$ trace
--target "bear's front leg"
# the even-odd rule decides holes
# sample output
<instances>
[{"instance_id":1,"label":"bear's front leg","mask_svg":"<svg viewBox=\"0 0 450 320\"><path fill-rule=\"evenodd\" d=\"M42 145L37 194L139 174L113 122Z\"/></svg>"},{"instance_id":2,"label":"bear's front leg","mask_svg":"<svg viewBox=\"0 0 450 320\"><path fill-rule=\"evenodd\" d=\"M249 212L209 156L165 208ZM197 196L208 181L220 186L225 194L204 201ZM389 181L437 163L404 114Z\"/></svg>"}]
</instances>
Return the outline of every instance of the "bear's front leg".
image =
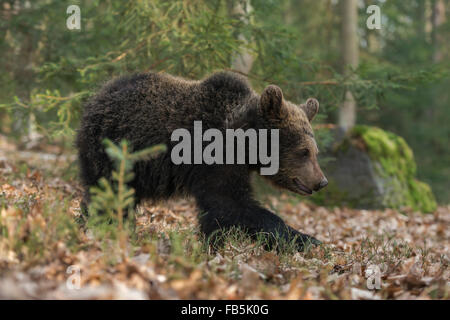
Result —
<instances>
[{"instance_id":1,"label":"bear's front leg","mask_svg":"<svg viewBox=\"0 0 450 320\"><path fill-rule=\"evenodd\" d=\"M266 241L268 249L275 247L279 249L281 244L287 244L295 241L296 248L301 251L310 245L317 245L321 242L308 235L301 233L286 225L283 220L273 213L266 209L261 207L251 196L249 180L248 174L234 170L215 170L207 175L206 178L196 181L192 186L192 190L196 198L198 207L202 211L199 218L200 226L201 230L207 237L214 236L217 231L226 230L237 227L245 231L254 238L262 237Z\"/></svg>"},{"instance_id":2,"label":"bear's front leg","mask_svg":"<svg viewBox=\"0 0 450 320\"><path fill-rule=\"evenodd\" d=\"M273 213L255 204L243 204L232 199L217 195L212 197L216 199L221 198L222 206L199 206L203 209L199 219L202 232L208 237L215 236L215 232L229 230L230 228L237 227L245 231L251 236L256 239L261 239L266 243L266 248L270 250L274 248L281 249L293 243L298 251L302 251L311 245L317 245L321 242L308 235L299 232L284 223L283 220Z\"/></svg>"}]
</instances>

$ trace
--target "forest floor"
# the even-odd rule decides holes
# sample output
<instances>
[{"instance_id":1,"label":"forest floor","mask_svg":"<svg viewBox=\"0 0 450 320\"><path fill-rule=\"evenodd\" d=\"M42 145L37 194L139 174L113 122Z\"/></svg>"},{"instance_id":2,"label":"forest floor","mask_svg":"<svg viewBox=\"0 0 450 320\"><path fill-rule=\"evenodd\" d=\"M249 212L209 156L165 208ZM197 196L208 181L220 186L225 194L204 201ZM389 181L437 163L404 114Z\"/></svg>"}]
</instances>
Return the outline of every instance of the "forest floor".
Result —
<instances>
[{"instance_id":1,"label":"forest floor","mask_svg":"<svg viewBox=\"0 0 450 320\"><path fill-rule=\"evenodd\" d=\"M300 253L288 252L279 254L267 251L238 232L229 235L224 247L213 250L202 242L198 233L195 204L190 200L174 200L157 204L148 203L139 207L135 227L126 229L121 233L110 227L81 228L75 219L79 214L80 189L76 179L76 163L73 155L58 154L57 148L48 147L38 151L18 151L15 145L0 136L0 299L345 299L450 299L450 206L441 206L433 215L403 210L406 215L390 209L375 211L319 207L289 195L269 196L264 205L278 213L290 225L323 241L323 245Z\"/></svg>"}]
</instances>

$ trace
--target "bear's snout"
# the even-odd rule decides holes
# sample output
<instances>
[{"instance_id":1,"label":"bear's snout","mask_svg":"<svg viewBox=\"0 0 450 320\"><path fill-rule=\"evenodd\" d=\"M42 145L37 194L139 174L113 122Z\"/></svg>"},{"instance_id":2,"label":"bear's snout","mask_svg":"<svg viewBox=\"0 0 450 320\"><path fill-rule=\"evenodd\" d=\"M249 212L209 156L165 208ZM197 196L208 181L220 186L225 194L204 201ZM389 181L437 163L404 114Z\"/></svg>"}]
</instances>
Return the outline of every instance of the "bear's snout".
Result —
<instances>
[{"instance_id":1,"label":"bear's snout","mask_svg":"<svg viewBox=\"0 0 450 320\"><path fill-rule=\"evenodd\" d=\"M328 185L328 181L326 177L324 177L319 184L315 187L314 191L318 191L324 188Z\"/></svg>"}]
</instances>

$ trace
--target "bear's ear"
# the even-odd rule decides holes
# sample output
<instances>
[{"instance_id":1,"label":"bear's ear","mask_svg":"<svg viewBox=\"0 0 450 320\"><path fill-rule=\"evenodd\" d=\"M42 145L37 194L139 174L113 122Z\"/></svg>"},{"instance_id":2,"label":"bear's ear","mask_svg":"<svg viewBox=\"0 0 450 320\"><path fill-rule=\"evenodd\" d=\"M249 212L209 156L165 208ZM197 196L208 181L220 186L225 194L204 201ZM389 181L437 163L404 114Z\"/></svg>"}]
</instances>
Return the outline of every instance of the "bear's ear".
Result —
<instances>
[{"instance_id":1,"label":"bear's ear","mask_svg":"<svg viewBox=\"0 0 450 320\"><path fill-rule=\"evenodd\" d=\"M283 103L283 95L282 91L278 86L274 85L270 85L266 87L261 95L260 102L261 108L264 113L270 116L274 117L278 117L281 115L281 111Z\"/></svg>"},{"instance_id":2,"label":"bear's ear","mask_svg":"<svg viewBox=\"0 0 450 320\"><path fill-rule=\"evenodd\" d=\"M311 122L314 118L318 112L319 108L319 101L313 98L309 98L306 102L305 104L301 104L300 106L305 113L308 118L309 121Z\"/></svg>"}]
</instances>

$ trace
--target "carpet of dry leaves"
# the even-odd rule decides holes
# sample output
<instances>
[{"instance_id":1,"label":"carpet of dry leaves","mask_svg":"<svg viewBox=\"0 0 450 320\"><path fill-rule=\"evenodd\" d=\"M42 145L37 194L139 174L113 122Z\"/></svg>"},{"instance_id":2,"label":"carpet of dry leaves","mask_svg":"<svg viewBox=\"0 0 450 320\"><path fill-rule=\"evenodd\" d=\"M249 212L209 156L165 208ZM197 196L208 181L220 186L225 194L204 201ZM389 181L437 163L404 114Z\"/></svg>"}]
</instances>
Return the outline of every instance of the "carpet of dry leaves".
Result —
<instances>
[{"instance_id":1,"label":"carpet of dry leaves","mask_svg":"<svg viewBox=\"0 0 450 320\"><path fill-rule=\"evenodd\" d=\"M9 299L449 299L450 285L450 206L441 206L435 213L426 215L415 212L400 213L394 210L375 211L320 207L293 199L288 195L268 198L266 205L280 214L290 225L323 241L323 245L303 253L281 254L266 251L247 239L232 239L221 249L214 251L202 245L198 235L195 204L190 200L175 200L164 203L143 205L139 209L135 234L127 237L127 249L119 254L115 242L93 236L91 231L79 227L73 219L79 212L79 187L70 172L75 165L73 156L55 154L58 150L18 151L14 145L0 138L0 299Z\"/></svg>"}]
</instances>

